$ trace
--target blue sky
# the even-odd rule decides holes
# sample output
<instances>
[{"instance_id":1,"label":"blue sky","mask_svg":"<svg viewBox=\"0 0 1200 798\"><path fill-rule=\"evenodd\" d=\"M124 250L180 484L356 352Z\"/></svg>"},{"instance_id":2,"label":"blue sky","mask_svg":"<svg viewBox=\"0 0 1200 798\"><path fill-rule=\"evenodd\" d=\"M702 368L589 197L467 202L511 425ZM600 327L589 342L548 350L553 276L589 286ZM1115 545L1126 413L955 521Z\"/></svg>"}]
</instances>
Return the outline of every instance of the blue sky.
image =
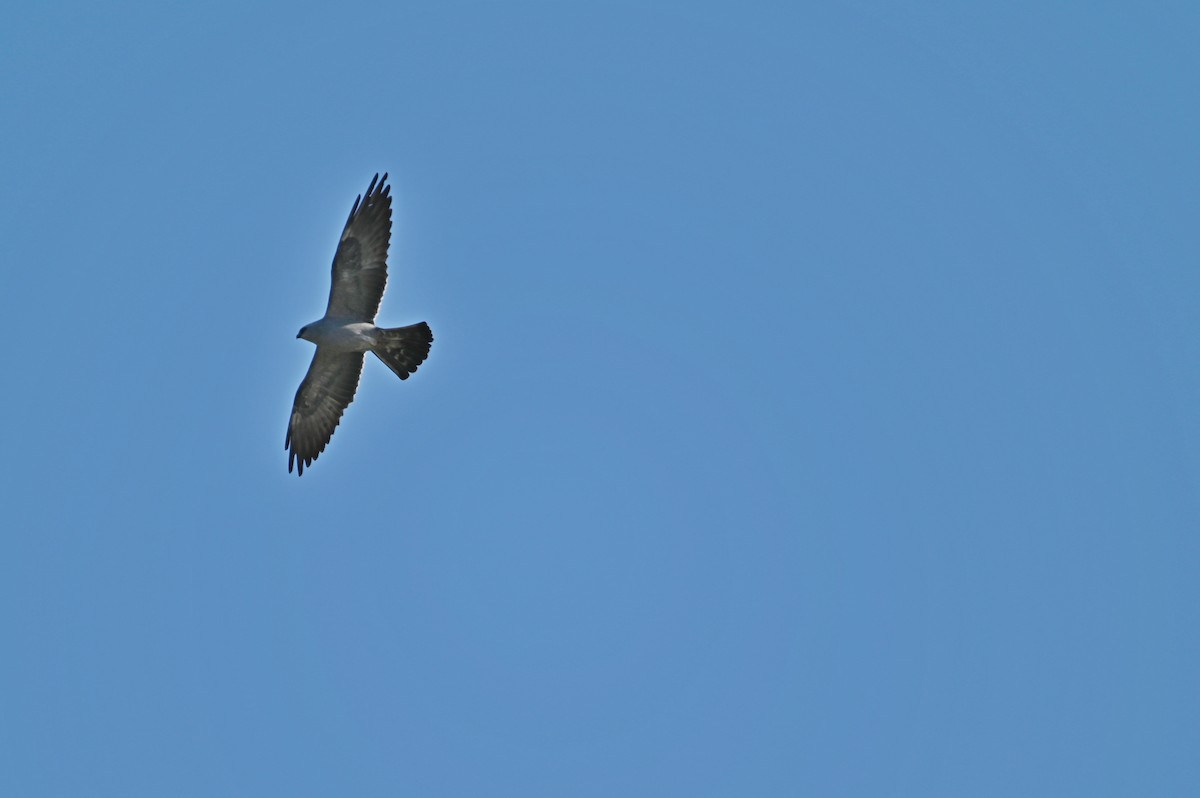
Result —
<instances>
[{"instance_id":1,"label":"blue sky","mask_svg":"<svg viewBox=\"0 0 1200 798\"><path fill-rule=\"evenodd\" d=\"M0 596L0 794L17 796L1080 796L1189 794L1197 785L1200 462L1197 237L1200 13L1192 3L639 3L610 1L303 4L34 3L10 9L0 30L5 325ZM391 172L396 203L384 326L429 321L437 338L427 364L404 384L373 360L328 450L301 480L287 473L283 439L291 399L313 351L295 332L323 312L334 245L350 205L377 170Z\"/></svg>"}]
</instances>

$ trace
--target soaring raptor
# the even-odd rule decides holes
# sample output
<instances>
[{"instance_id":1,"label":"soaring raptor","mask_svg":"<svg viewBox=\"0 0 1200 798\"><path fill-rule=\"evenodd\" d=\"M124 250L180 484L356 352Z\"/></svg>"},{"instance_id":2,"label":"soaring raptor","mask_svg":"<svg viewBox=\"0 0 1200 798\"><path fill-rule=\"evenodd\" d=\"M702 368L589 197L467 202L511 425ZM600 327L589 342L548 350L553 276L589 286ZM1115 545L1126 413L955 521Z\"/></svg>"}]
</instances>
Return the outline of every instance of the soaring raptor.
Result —
<instances>
[{"instance_id":1,"label":"soaring raptor","mask_svg":"<svg viewBox=\"0 0 1200 798\"><path fill-rule=\"evenodd\" d=\"M387 281L386 261L391 229L391 197L386 174L373 178L365 195L356 199L342 233L332 267L332 284L325 316L301 328L297 336L318 345L310 367L296 394L285 441L289 473L296 465L301 476L325 448L347 407L354 399L366 352L372 352L403 381L427 358L434 337L426 322L393 329L378 328L374 322Z\"/></svg>"}]
</instances>

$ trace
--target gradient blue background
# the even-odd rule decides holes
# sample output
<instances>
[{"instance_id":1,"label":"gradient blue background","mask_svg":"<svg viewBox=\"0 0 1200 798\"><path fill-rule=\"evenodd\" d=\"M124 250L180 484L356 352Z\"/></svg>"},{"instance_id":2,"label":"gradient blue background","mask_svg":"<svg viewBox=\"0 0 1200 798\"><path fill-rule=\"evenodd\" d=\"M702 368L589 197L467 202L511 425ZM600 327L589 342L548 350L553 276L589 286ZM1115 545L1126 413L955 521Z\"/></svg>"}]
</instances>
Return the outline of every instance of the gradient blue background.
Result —
<instances>
[{"instance_id":1,"label":"gradient blue background","mask_svg":"<svg viewBox=\"0 0 1200 798\"><path fill-rule=\"evenodd\" d=\"M1168 796L1193 794L1200 777L1198 253L1200 13L1194 3L648 3L612 2L289 3L40 3L9 7L0 26L3 433L0 584L0 794L8 796ZM428 364L404 384L373 360L330 448L301 480L288 473L282 444L292 397L313 350L294 333L323 312L335 240L355 195L386 169L397 198L383 325L429 321L437 336Z\"/></svg>"}]
</instances>

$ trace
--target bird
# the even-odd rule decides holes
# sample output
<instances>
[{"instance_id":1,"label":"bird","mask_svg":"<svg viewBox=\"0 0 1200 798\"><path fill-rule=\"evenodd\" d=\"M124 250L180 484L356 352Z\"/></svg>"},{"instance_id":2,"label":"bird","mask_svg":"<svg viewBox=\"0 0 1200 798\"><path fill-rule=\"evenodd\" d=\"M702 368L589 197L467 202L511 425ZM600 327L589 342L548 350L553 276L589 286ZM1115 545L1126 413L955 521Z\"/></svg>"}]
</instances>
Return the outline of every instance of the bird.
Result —
<instances>
[{"instance_id":1,"label":"bird","mask_svg":"<svg viewBox=\"0 0 1200 798\"><path fill-rule=\"evenodd\" d=\"M357 196L340 237L332 267L332 283L325 316L300 328L296 338L313 342L317 348L307 373L296 392L285 440L289 474L295 465L300 477L326 448L344 412L355 397L366 353L371 352L402 380L407 379L427 358L434 337L426 321L400 328L380 328L374 323L387 282L387 256L390 239L392 210L388 174L375 174L365 194Z\"/></svg>"}]
</instances>

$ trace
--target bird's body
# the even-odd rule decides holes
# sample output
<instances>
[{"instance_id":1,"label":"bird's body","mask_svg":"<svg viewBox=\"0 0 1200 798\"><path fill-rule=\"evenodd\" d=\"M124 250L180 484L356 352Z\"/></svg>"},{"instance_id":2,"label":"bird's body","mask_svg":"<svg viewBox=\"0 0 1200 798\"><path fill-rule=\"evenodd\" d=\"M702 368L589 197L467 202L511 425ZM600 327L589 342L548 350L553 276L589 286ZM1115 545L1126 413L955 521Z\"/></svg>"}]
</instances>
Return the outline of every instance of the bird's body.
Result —
<instances>
[{"instance_id":1,"label":"bird's body","mask_svg":"<svg viewBox=\"0 0 1200 798\"><path fill-rule=\"evenodd\" d=\"M340 239L332 270L332 284L326 316L301 328L297 336L318 345L313 361L296 395L284 447L289 450L289 473L296 465L300 474L318 457L328 443L346 407L353 401L366 352L372 352L400 378L405 380L427 358L433 338L426 322L399 328L378 328L374 322L387 281L386 260L391 228L391 200L386 173L381 180L376 174L365 195L356 199Z\"/></svg>"},{"instance_id":2,"label":"bird's body","mask_svg":"<svg viewBox=\"0 0 1200 798\"><path fill-rule=\"evenodd\" d=\"M323 318L303 327L297 337L328 348L332 352L364 352L372 350L378 340L376 332L379 328L368 322L349 322L338 319Z\"/></svg>"}]
</instances>

